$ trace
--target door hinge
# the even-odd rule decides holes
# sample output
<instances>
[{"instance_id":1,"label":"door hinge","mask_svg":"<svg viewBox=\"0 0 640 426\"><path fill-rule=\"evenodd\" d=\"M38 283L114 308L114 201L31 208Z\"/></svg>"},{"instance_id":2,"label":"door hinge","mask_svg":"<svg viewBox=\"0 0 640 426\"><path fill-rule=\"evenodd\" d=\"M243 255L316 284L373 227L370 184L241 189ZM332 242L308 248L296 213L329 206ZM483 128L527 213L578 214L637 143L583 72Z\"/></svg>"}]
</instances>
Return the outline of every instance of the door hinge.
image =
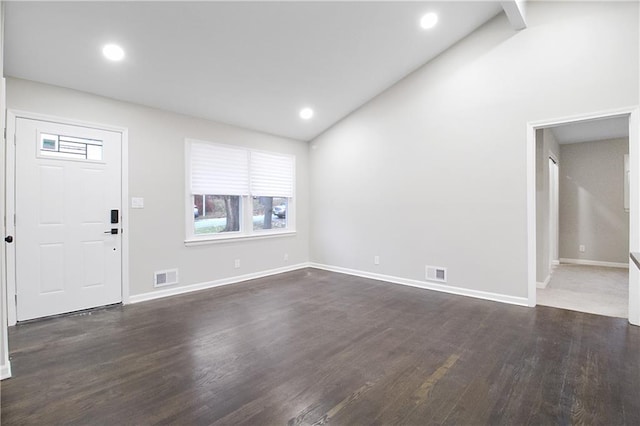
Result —
<instances>
[{"instance_id":1,"label":"door hinge","mask_svg":"<svg viewBox=\"0 0 640 426\"><path fill-rule=\"evenodd\" d=\"M17 307L17 292L15 295L15 304Z\"/></svg>"}]
</instances>

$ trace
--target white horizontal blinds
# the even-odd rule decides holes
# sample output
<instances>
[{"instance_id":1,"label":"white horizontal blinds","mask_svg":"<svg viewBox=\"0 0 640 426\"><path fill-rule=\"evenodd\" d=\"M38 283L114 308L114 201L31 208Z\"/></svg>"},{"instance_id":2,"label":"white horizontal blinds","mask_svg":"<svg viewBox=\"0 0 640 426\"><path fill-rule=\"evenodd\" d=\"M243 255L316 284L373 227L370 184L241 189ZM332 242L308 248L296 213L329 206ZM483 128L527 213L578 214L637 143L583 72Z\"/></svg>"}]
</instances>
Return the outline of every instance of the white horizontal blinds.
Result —
<instances>
[{"instance_id":1,"label":"white horizontal blinds","mask_svg":"<svg viewBox=\"0 0 640 426\"><path fill-rule=\"evenodd\" d=\"M255 196L277 196L290 198L294 196L294 175L295 161L294 156L252 151L250 157L251 194Z\"/></svg>"},{"instance_id":2,"label":"white horizontal blinds","mask_svg":"<svg viewBox=\"0 0 640 426\"><path fill-rule=\"evenodd\" d=\"M248 170L249 164L248 151L244 149L201 142L191 141L191 194L234 195L249 195L249 174Z\"/></svg>"}]
</instances>

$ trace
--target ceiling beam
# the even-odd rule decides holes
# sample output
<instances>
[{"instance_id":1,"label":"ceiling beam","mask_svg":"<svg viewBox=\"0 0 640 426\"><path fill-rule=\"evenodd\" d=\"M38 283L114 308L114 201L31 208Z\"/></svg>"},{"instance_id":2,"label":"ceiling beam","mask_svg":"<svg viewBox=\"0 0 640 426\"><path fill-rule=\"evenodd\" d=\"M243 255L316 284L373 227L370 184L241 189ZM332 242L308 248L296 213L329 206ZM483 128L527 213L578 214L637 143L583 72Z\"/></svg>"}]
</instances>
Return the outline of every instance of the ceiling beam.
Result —
<instances>
[{"instance_id":1,"label":"ceiling beam","mask_svg":"<svg viewBox=\"0 0 640 426\"><path fill-rule=\"evenodd\" d=\"M508 0L506 1L501 1L501 4L505 13L508 18L510 23L514 30L519 31L526 28L525 7L526 0Z\"/></svg>"}]
</instances>

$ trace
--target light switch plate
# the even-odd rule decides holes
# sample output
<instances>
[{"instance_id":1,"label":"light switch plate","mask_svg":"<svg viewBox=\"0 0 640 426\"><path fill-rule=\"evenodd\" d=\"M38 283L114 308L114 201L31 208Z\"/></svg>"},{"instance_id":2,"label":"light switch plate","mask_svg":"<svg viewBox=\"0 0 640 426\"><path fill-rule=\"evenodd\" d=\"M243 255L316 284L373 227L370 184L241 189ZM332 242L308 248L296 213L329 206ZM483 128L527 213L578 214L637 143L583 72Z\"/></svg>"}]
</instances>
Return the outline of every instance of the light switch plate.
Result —
<instances>
[{"instance_id":1,"label":"light switch plate","mask_svg":"<svg viewBox=\"0 0 640 426\"><path fill-rule=\"evenodd\" d=\"M144 198L140 197L132 197L131 200L131 208L136 209L140 209L144 208Z\"/></svg>"}]
</instances>

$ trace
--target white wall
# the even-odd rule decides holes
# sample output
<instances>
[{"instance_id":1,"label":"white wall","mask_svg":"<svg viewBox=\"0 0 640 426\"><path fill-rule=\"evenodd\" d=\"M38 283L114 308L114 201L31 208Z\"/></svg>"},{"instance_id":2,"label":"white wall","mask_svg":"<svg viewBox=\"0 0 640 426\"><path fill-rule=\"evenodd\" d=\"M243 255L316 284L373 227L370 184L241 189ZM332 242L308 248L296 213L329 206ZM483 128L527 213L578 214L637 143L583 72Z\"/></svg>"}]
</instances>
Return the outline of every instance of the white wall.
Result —
<instances>
[{"instance_id":1,"label":"white wall","mask_svg":"<svg viewBox=\"0 0 640 426\"><path fill-rule=\"evenodd\" d=\"M550 183L549 158L551 157L560 162L560 148L552 132L548 129L538 129L536 135L536 281L539 283L545 283L550 276L552 266L549 261L551 248L549 215L550 207Z\"/></svg>"},{"instance_id":2,"label":"white wall","mask_svg":"<svg viewBox=\"0 0 640 426\"><path fill-rule=\"evenodd\" d=\"M625 138L605 141L597 141L564 145L560 147L562 159L560 167L560 258L622 263L627 264L629 253L629 213L624 210L624 155L629 153L629 140ZM579 245L585 245L585 252L579 252Z\"/></svg>"},{"instance_id":3,"label":"white wall","mask_svg":"<svg viewBox=\"0 0 640 426\"><path fill-rule=\"evenodd\" d=\"M311 256L312 262L420 281L424 279L424 265L447 266L451 286L527 299L527 255L526 152L527 122L638 105L639 44L637 3L605 2L568 3L530 2L527 11L528 29L515 33L503 14L311 142ZM380 255L380 265L373 265L373 255Z\"/></svg>"},{"instance_id":4,"label":"white wall","mask_svg":"<svg viewBox=\"0 0 640 426\"><path fill-rule=\"evenodd\" d=\"M129 134L129 196L144 197L144 209L129 209L129 238L130 292L132 296L153 292L153 272L178 267L181 287L307 263L308 259L309 233L308 228L308 148L307 143L254 132L231 126L171 113L62 88L16 79L8 79L7 94L8 108L85 121L127 127ZM296 155L297 174L296 187L297 231L296 236L221 243L185 248L185 172L184 141L187 137ZM241 259L241 269L234 269L234 259ZM289 255L288 263L283 260L285 252Z\"/></svg>"}]
</instances>

